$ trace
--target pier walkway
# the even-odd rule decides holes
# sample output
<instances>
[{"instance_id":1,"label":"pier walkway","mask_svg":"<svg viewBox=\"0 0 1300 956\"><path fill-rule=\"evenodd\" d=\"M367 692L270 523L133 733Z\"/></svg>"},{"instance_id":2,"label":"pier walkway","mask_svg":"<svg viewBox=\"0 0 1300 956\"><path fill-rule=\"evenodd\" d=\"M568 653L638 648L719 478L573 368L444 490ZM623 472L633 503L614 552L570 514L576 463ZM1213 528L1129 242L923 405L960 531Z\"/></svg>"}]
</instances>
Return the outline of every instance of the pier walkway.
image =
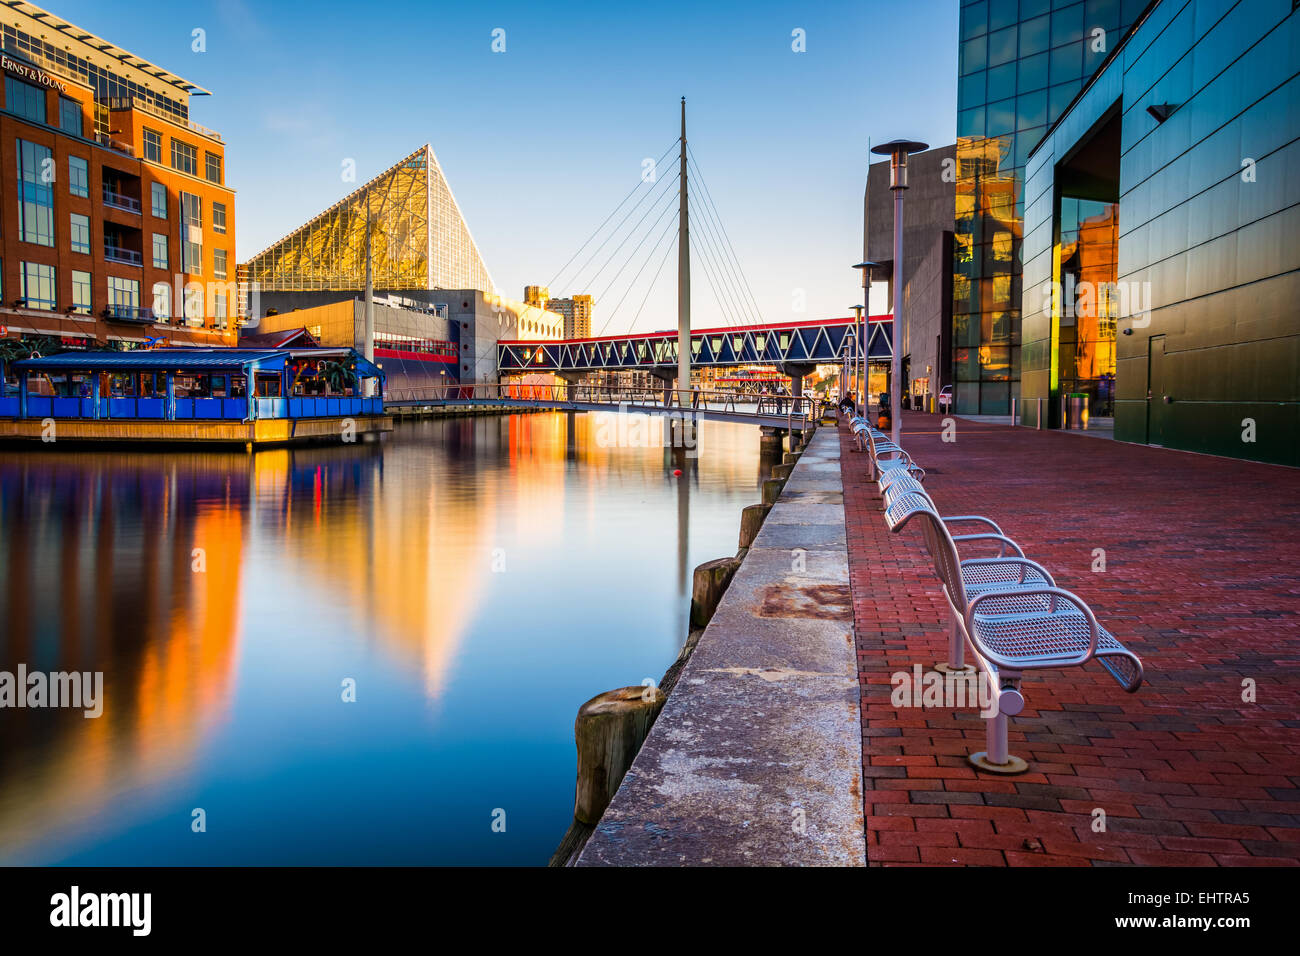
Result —
<instances>
[{"instance_id":1,"label":"pier walkway","mask_svg":"<svg viewBox=\"0 0 1300 956\"><path fill-rule=\"evenodd\" d=\"M861 738L839 458L839 439L833 426L817 430L739 568L631 768L576 865L865 865L866 857L862 827Z\"/></svg>"},{"instance_id":2,"label":"pier walkway","mask_svg":"<svg viewBox=\"0 0 1300 956\"><path fill-rule=\"evenodd\" d=\"M943 514L985 514L1096 611L1098 620L1144 660L1147 682L1139 694L1125 694L1098 665L1026 674L1026 710L1011 722L1011 751L1030 761L1028 773L1004 777L974 770L965 755L983 748L984 725L974 709L896 709L891 702L891 674L945 659L946 608L917 530L889 534L882 519L879 499L845 427L840 428L850 569L860 682L867 850L870 864L1067 865L1296 865L1300 854L1300 470L958 418L954 442L942 441L942 416L904 413L903 445L927 471L925 486Z\"/></svg>"}]
</instances>

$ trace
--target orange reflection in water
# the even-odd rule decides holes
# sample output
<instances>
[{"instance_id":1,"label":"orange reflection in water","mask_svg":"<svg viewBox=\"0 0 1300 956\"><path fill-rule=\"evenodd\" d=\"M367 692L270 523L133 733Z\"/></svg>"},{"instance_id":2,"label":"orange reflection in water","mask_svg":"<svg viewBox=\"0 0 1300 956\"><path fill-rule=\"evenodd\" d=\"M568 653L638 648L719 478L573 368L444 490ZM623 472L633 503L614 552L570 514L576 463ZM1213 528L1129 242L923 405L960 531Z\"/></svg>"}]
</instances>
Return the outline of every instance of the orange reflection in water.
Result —
<instances>
[{"instance_id":1,"label":"orange reflection in water","mask_svg":"<svg viewBox=\"0 0 1300 956\"><path fill-rule=\"evenodd\" d=\"M70 820L87 821L101 807L171 776L194 758L202 733L229 710L238 641L240 558L243 536L243 515L221 503L201 504L205 495L225 492L231 456L62 453L8 455L0 476L0 578L4 583L4 636L0 668L13 673L21 662L31 671L103 671L103 716L87 720L81 710L0 710L0 735L6 754L0 789L0 851L5 859L39 843ZM206 571L192 570L192 550L206 544ZM49 521L33 527L32 515L47 515Z\"/></svg>"}]
</instances>

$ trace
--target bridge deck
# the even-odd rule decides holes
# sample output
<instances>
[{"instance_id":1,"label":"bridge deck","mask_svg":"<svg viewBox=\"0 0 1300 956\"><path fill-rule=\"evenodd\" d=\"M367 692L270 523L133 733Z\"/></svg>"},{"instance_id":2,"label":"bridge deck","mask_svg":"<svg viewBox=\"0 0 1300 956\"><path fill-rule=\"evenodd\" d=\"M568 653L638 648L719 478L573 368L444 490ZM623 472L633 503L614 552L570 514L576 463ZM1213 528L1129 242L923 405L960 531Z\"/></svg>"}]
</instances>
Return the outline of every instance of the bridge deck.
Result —
<instances>
[{"instance_id":1,"label":"bridge deck","mask_svg":"<svg viewBox=\"0 0 1300 956\"><path fill-rule=\"evenodd\" d=\"M771 404L763 407L770 410L759 411L757 406L738 403L731 407L684 407L676 405L625 402L619 403L554 399L484 398L463 399L421 398L385 400L385 409L432 407L515 407L523 409L552 409L570 411L612 412L681 417L783 428L800 428L803 421L802 414L791 414L788 409L778 414Z\"/></svg>"}]
</instances>

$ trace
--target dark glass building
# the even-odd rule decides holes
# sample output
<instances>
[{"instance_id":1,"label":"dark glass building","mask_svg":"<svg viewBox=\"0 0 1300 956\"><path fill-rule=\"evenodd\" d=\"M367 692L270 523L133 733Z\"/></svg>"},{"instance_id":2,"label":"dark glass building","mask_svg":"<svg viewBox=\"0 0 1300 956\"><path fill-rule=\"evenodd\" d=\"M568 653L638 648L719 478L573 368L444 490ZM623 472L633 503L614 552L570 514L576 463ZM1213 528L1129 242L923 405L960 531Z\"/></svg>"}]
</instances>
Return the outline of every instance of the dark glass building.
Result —
<instances>
[{"instance_id":1,"label":"dark glass building","mask_svg":"<svg viewBox=\"0 0 1300 956\"><path fill-rule=\"evenodd\" d=\"M1019 347L1018 382L1025 421L1057 428L1074 409L1113 418L1116 439L1300 466L1300 155L1300 19L1294 0L1156 0L1139 13L1130 29L1026 154L1013 178L1022 210L1012 221L966 216L973 228L1014 226L1022 271L1020 311L1006 326ZM963 383L978 368L981 411L999 399L984 392L1002 342L988 344L994 364L985 363L982 336L979 362L955 360L960 410ZM971 298L967 312L999 331L999 311ZM979 284L997 282L1003 260L980 254ZM958 192L958 240L964 228ZM970 385L965 408L973 411Z\"/></svg>"},{"instance_id":2,"label":"dark glass building","mask_svg":"<svg viewBox=\"0 0 1300 956\"><path fill-rule=\"evenodd\" d=\"M953 376L956 410L960 413L1006 414L1021 390L1021 244L1024 209L1024 170L1027 158L1148 5L1149 0L962 0L960 19L956 212L953 287ZM1086 345L1078 375L1094 375L1105 352ZM1106 213L1089 207L1079 211L1085 221ZM1103 336L1104 330L1087 329L1085 335Z\"/></svg>"}]
</instances>

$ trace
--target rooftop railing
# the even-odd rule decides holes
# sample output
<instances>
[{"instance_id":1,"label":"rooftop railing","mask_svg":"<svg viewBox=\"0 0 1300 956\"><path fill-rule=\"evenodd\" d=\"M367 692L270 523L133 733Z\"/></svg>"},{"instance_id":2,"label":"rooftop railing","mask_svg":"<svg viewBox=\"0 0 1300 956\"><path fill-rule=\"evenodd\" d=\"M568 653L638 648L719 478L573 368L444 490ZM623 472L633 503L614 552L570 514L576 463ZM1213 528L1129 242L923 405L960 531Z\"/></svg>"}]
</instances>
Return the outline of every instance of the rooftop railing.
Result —
<instances>
[{"instance_id":1,"label":"rooftop railing","mask_svg":"<svg viewBox=\"0 0 1300 956\"><path fill-rule=\"evenodd\" d=\"M160 108L139 97L126 96L124 97L110 97L107 102L109 111L136 109L187 129L196 134L219 143L223 142L221 136L216 132L186 118L179 117Z\"/></svg>"}]
</instances>

